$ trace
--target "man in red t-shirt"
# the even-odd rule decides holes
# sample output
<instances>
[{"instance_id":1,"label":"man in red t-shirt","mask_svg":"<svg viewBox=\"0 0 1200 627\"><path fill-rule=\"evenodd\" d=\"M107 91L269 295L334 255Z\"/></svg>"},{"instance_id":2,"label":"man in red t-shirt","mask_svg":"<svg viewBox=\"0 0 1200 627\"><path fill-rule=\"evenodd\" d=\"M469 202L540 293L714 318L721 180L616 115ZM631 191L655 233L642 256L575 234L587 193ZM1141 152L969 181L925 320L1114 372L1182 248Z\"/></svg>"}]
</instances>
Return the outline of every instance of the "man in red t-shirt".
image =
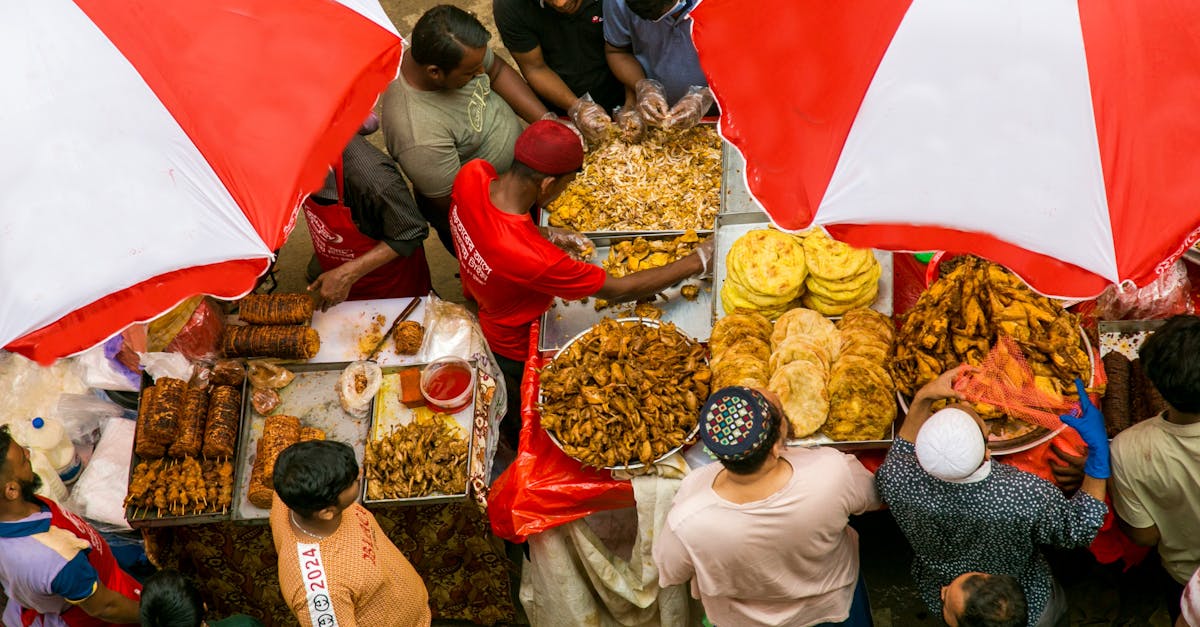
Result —
<instances>
[{"instance_id":1,"label":"man in red t-shirt","mask_svg":"<svg viewBox=\"0 0 1200 627\"><path fill-rule=\"evenodd\" d=\"M462 167L453 184L450 224L457 252L464 291L478 303L481 327L505 376L509 402L502 428L504 438L515 450L520 424L519 386L529 346L530 324L553 303L554 296L570 300L594 296L614 303L650 296L690 276L707 272L713 249L712 239L701 244L694 253L667 265L617 278L609 276L601 267L579 261L546 238L549 234L569 248L587 241L577 233L552 233L535 225L530 216L531 207L548 205L573 181L583 162L583 143L573 131L558 122L543 120L530 125L515 141L513 167L501 176L487 161L473 160Z\"/></svg>"}]
</instances>

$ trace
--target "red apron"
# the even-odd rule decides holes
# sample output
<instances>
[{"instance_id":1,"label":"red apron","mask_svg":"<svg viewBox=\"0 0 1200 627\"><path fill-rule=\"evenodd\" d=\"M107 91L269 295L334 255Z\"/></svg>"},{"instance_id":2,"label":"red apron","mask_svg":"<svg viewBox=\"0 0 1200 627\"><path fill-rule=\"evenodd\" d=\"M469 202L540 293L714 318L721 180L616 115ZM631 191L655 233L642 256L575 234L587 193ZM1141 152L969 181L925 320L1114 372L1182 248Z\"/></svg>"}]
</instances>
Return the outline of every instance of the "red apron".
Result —
<instances>
[{"instance_id":1,"label":"red apron","mask_svg":"<svg viewBox=\"0 0 1200 627\"><path fill-rule=\"evenodd\" d=\"M378 245L379 241L362 234L354 223L350 209L343 204L344 195L342 161L340 156L334 167L339 202L323 206L309 198L304 201L304 212L311 236L316 256L323 272L327 272L351 260L361 257ZM387 263L359 279L351 289L347 300L356 300L426 296L431 290L430 274L422 245L408 257L400 257Z\"/></svg>"},{"instance_id":2,"label":"red apron","mask_svg":"<svg viewBox=\"0 0 1200 627\"><path fill-rule=\"evenodd\" d=\"M68 531L91 545L91 549L87 555L88 561L98 574L100 581L108 588L134 601L139 601L142 587L136 580L122 570L117 563L107 542L88 524L50 500L38 497L50 509L52 526ZM89 615L78 606L73 606L58 616L71 627L104 627L112 624ZM28 627L42 615L35 610L25 608L21 615L23 626Z\"/></svg>"}]
</instances>

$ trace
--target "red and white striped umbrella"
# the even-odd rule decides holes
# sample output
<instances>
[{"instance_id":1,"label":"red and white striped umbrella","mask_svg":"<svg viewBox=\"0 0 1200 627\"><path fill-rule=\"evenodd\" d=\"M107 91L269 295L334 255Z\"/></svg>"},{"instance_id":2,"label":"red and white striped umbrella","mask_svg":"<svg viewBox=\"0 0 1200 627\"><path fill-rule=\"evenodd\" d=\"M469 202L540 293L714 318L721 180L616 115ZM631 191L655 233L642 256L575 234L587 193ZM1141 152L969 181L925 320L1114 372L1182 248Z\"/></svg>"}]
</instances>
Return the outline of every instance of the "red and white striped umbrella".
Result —
<instances>
[{"instance_id":1,"label":"red and white striped umbrella","mask_svg":"<svg viewBox=\"0 0 1200 627\"><path fill-rule=\"evenodd\" d=\"M0 306L0 345L45 363L95 345L134 322L148 320L196 293L235 298L251 290L287 236L303 195L320 185L328 166L371 109L377 96L396 74L402 41L376 0L6 0L0 4L0 55L7 71L0 100Z\"/></svg>"},{"instance_id":2,"label":"red and white striped umbrella","mask_svg":"<svg viewBox=\"0 0 1200 627\"><path fill-rule=\"evenodd\" d=\"M947 250L980 254L1014 269L1036 289L1048 295L1087 298L1125 279L1145 285L1200 236L1200 4L1197 0L792 0L747 10L743 0L704 0L694 13L694 42L722 112L721 133L744 153L748 188L780 227L793 230L820 223L845 242L895 250Z\"/></svg>"}]
</instances>

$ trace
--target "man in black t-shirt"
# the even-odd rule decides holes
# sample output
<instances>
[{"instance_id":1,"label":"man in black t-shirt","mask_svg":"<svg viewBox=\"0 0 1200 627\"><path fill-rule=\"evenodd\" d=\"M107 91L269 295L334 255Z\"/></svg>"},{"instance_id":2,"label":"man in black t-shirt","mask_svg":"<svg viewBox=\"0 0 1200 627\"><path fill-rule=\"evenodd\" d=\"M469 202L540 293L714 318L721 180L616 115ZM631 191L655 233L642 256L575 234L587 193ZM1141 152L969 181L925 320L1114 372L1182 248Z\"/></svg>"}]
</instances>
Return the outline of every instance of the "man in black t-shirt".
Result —
<instances>
[{"instance_id":1,"label":"man in black t-shirt","mask_svg":"<svg viewBox=\"0 0 1200 627\"><path fill-rule=\"evenodd\" d=\"M549 109L560 114L567 112L577 99L586 94L608 111L624 101L624 87L611 73L605 57L601 0L493 0L494 17L503 42L514 58L526 80Z\"/></svg>"}]
</instances>

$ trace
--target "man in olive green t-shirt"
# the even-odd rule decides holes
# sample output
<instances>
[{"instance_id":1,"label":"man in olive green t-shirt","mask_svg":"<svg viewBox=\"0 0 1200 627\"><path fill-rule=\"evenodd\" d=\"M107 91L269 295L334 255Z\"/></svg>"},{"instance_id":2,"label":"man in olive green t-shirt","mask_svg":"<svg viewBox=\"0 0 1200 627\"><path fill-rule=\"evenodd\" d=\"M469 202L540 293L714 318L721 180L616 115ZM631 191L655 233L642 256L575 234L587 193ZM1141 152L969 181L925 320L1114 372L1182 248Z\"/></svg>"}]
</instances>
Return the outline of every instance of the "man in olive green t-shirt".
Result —
<instances>
[{"instance_id":1,"label":"man in olive green t-shirt","mask_svg":"<svg viewBox=\"0 0 1200 627\"><path fill-rule=\"evenodd\" d=\"M382 106L382 125L389 153L413 183L419 206L449 252L454 253L448 222L451 187L462 164L477 158L486 160L503 173L511 164L513 145L523 128L522 119L533 123L548 112L518 73L486 46L491 35L474 16L452 5L439 5L426 12L417 22L401 62L400 74L385 91Z\"/></svg>"}]
</instances>

